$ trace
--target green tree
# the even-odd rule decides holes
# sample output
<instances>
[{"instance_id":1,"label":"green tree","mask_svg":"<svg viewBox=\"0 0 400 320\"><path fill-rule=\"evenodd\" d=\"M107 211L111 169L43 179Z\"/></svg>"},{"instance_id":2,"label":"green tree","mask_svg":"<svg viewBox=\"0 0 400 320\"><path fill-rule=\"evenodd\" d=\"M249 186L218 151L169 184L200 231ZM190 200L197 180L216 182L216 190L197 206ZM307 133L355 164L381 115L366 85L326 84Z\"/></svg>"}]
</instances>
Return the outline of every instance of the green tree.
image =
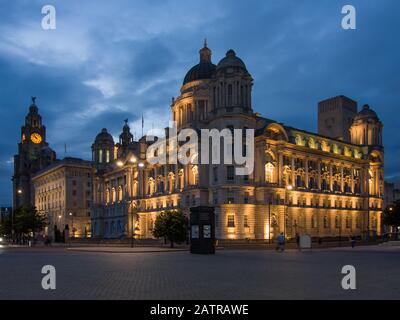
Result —
<instances>
[{"instance_id":1,"label":"green tree","mask_svg":"<svg viewBox=\"0 0 400 320\"><path fill-rule=\"evenodd\" d=\"M0 224L0 236L6 236L10 238L12 233L11 230L11 214L3 218L1 223Z\"/></svg>"},{"instance_id":2,"label":"green tree","mask_svg":"<svg viewBox=\"0 0 400 320\"><path fill-rule=\"evenodd\" d=\"M400 225L400 199L393 204L388 206L385 210L383 216L383 222L386 226L390 226L391 227L395 230L396 234L396 238L397 238L398 228Z\"/></svg>"},{"instance_id":3,"label":"green tree","mask_svg":"<svg viewBox=\"0 0 400 320\"><path fill-rule=\"evenodd\" d=\"M17 239L21 239L23 235L28 235L29 233L33 233L33 236L37 233L43 230L47 224L47 220L45 216L39 213L34 206L30 205L26 205L15 210L14 213L14 231Z\"/></svg>"},{"instance_id":4,"label":"green tree","mask_svg":"<svg viewBox=\"0 0 400 320\"><path fill-rule=\"evenodd\" d=\"M171 248L174 246L174 243L181 243L187 240L188 232L188 218L184 215L182 211L178 210L168 210L160 213L161 214L157 217L154 225L153 234L156 238L161 238L163 237L169 240Z\"/></svg>"}]
</instances>

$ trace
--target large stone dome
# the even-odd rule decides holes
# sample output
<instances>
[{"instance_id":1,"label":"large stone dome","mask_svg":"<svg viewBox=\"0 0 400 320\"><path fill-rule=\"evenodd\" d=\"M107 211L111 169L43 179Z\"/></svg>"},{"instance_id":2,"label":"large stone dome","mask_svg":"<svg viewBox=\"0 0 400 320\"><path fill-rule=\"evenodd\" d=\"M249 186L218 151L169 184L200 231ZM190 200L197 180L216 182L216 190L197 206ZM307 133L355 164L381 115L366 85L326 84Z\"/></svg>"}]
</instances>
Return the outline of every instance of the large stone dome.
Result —
<instances>
[{"instance_id":1,"label":"large stone dome","mask_svg":"<svg viewBox=\"0 0 400 320\"><path fill-rule=\"evenodd\" d=\"M247 71L246 65L245 64L240 58L236 56L236 54L234 50L231 49L227 51L226 56L222 59L220 61L217 66L217 70L220 70L226 68L241 68Z\"/></svg>"},{"instance_id":2,"label":"large stone dome","mask_svg":"<svg viewBox=\"0 0 400 320\"><path fill-rule=\"evenodd\" d=\"M190 82L198 80L210 79L216 70L216 66L211 62L211 54L212 54L211 50L207 46L206 41L203 48L199 51L200 57L200 62L196 65L191 68L187 73L184 79L183 84L184 85Z\"/></svg>"}]
</instances>

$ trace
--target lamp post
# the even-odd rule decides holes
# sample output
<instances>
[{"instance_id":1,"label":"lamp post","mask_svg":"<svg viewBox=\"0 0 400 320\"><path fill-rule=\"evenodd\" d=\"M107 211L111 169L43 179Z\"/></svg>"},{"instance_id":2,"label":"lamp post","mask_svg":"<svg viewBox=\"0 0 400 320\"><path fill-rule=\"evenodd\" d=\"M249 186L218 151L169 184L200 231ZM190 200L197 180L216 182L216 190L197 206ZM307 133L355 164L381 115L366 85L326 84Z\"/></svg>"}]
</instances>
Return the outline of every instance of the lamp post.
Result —
<instances>
[{"instance_id":1,"label":"lamp post","mask_svg":"<svg viewBox=\"0 0 400 320\"><path fill-rule=\"evenodd\" d=\"M71 228L72 232L72 236L74 239L74 233L73 218L73 213L71 212L70 211L69 215L71 218L71 226L72 230Z\"/></svg>"}]
</instances>

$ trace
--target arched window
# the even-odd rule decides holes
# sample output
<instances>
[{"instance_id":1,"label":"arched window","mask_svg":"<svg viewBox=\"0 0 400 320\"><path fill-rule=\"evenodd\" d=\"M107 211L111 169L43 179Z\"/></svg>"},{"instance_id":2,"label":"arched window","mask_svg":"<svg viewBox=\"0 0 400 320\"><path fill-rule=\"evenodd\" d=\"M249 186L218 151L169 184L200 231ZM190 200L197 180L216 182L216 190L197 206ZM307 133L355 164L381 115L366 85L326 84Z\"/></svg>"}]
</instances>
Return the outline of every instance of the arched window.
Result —
<instances>
[{"instance_id":1,"label":"arched window","mask_svg":"<svg viewBox=\"0 0 400 320\"><path fill-rule=\"evenodd\" d=\"M265 164L265 182L269 183L273 183L274 175L274 170L275 168L273 164L269 162Z\"/></svg>"},{"instance_id":2,"label":"arched window","mask_svg":"<svg viewBox=\"0 0 400 320\"><path fill-rule=\"evenodd\" d=\"M106 194L106 203L109 203L110 201L110 191L107 187Z\"/></svg>"},{"instance_id":3,"label":"arched window","mask_svg":"<svg viewBox=\"0 0 400 320\"><path fill-rule=\"evenodd\" d=\"M179 172L179 189L183 189L184 185L184 172L182 168Z\"/></svg>"},{"instance_id":4,"label":"arched window","mask_svg":"<svg viewBox=\"0 0 400 320\"><path fill-rule=\"evenodd\" d=\"M351 229L351 218L348 214L348 216L346 216L346 227L347 229Z\"/></svg>"},{"instance_id":5,"label":"arched window","mask_svg":"<svg viewBox=\"0 0 400 320\"><path fill-rule=\"evenodd\" d=\"M312 222L311 220L312 224L312 228L317 228L317 219L316 215L313 215L312 218Z\"/></svg>"},{"instance_id":6,"label":"arched window","mask_svg":"<svg viewBox=\"0 0 400 320\"><path fill-rule=\"evenodd\" d=\"M328 216L327 218L327 216L324 216L324 227L326 230L329 226Z\"/></svg>"},{"instance_id":7,"label":"arched window","mask_svg":"<svg viewBox=\"0 0 400 320\"><path fill-rule=\"evenodd\" d=\"M112 189L112 202L116 202L116 191L114 187Z\"/></svg>"},{"instance_id":8,"label":"arched window","mask_svg":"<svg viewBox=\"0 0 400 320\"><path fill-rule=\"evenodd\" d=\"M198 185L198 166L196 165L192 167L193 183L193 185Z\"/></svg>"},{"instance_id":9,"label":"arched window","mask_svg":"<svg viewBox=\"0 0 400 320\"><path fill-rule=\"evenodd\" d=\"M119 186L118 189L118 201L122 201L123 199L123 190L121 186Z\"/></svg>"},{"instance_id":10,"label":"arched window","mask_svg":"<svg viewBox=\"0 0 400 320\"><path fill-rule=\"evenodd\" d=\"M99 151L99 160L98 158L99 163L102 163L103 161L103 151L101 148Z\"/></svg>"}]
</instances>

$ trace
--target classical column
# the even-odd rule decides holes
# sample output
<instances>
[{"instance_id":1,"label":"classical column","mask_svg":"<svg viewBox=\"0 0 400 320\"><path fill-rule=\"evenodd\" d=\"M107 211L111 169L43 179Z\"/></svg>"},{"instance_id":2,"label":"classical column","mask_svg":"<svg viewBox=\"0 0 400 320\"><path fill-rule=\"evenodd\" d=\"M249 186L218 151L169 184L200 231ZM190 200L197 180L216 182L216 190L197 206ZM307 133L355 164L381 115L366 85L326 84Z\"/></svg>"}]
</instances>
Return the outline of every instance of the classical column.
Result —
<instances>
[{"instance_id":1,"label":"classical column","mask_svg":"<svg viewBox=\"0 0 400 320\"><path fill-rule=\"evenodd\" d=\"M291 183L294 188L296 186L295 173L295 156L292 156L291 159L291 173L292 179Z\"/></svg>"},{"instance_id":2,"label":"classical column","mask_svg":"<svg viewBox=\"0 0 400 320\"><path fill-rule=\"evenodd\" d=\"M329 176L330 174L329 183L329 188L331 192L333 189L333 171L332 162L330 162L329 165Z\"/></svg>"},{"instance_id":3,"label":"classical column","mask_svg":"<svg viewBox=\"0 0 400 320\"><path fill-rule=\"evenodd\" d=\"M343 194L344 190L344 173L343 162L341 165L341 191Z\"/></svg>"},{"instance_id":4,"label":"classical column","mask_svg":"<svg viewBox=\"0 0 400 320\"><path fill-rule=\"evenodd\" d=\"M305 185L308 190L309 186L309 172L308 168L309 170L308 161L309 161L308 158L308 156L305 160Z\"/></svg>"},{"instance_id":5,"label":"classical column","mask_svg":"<svg viewBox=\"0 0 400 320\"><path fill-rule=\"evenodd\" d=\"M278 181L279 187L282 187L283 183L283 155L281 151L279 151L278 154Z\"/></svg>"},{"instance_id":6,"label":"classical column","mask_svg":"<svg viewBox=\"0 0 400 320\"><path fill-rule=\"evenodd\" d=\"M318 172L318 189L321 190L321 185L322 181L320 180L322 180L321 177L321 161L319 158L317 162Z\"/></svg>"}]
</instances>

